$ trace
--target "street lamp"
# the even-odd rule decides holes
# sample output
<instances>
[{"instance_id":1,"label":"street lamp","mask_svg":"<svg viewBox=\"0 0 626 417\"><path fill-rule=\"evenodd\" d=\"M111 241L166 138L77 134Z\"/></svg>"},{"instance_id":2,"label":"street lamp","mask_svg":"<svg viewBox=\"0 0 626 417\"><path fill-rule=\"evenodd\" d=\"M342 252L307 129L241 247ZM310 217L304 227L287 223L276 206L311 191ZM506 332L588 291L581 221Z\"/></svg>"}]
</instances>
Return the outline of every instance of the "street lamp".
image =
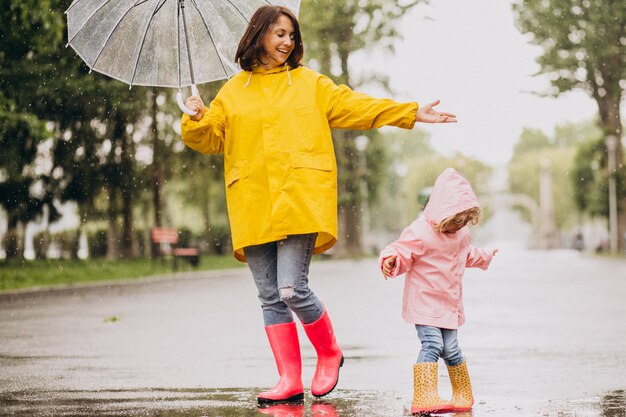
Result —
<instances>
[{"instance_id":1,"label":"street lamp","mask_svg":"<svg viewBox=\"0 0 626 417\"><path fill-rule=\"evenodd\" d=\"M618 248L618 232L617 209L616 186L615 174L616 168L616 156L617 138L613 135L609 135L606 140L608 163L607 161L608 173L609 199L609 225L610 247L610 253L614 255L617 254Z\"/></svg>"}]
</instances>

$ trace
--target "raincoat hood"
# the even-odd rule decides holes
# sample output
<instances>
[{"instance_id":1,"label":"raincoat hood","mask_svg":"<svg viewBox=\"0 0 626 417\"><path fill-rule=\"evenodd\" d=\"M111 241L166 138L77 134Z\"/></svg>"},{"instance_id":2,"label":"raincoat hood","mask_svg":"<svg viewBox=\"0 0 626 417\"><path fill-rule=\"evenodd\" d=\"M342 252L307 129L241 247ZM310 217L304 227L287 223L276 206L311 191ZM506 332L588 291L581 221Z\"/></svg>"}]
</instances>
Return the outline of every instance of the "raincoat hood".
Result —
<instances>
[{"instance_id":1,"label":"raincoat hood","mask_svg":"<svg viewBox=\"0 0 626 417\"><path fill-rule=\"evenodd\" d=\"M248 74L247 80L243 88L247 88L251 83L253 74L267 75L280 73L282 72L286 72L287 79L288 81L288 85L291 86L292 85L291 74L290 72L291 68L286 62L284 65L278 66L271 69L266 69L259 65L254 65L251 71L246 71Z\"/></svg>"},{"instance_id":2,"label":"raincoat hood","mask_svg":"<svg viewBox=\"0 0 626 417\"><path fill-rule=\"evenodd\" d=\"M427 221L432 224L438 224L447 218L474 207L480 207L477 198L469 182L455 170L452 168L446 168L439 176L435 182L432 193L423 213Z\"/></svg>"}]
</instances>

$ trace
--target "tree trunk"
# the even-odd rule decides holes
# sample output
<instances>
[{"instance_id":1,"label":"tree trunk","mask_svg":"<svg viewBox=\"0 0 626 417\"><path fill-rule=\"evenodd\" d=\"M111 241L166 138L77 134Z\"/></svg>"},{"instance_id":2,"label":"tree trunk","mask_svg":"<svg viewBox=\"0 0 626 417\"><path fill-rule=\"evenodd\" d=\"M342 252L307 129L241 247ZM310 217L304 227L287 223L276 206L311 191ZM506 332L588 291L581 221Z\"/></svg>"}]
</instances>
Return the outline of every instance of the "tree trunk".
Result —
<instances>
[{"instance_id":1,"label":"tree trunk","mask_svg":"<svg viewBox=\"0 0 626 417\"><path fill-rule=\"evenodd\" d=\"M357 152L354 140L355 131L343 131L333 134L336 139L336 150L338 165L338 241L337 256L342 257L362 254L362 236L361 225L362 217L361 212L362 200L358 164Z\"/></svg>"},{"instance_id":2,"label":"tree trunk","mask_svg":"<svg viewBox=\"0 0 626 417\"><path fill-rule=\"evenodd\" d=\"M619 178L626 179L626 169L624 166L624 155L622 143L622 127L620 118L622 90L618 88L606 90L606 94L601 95L595 91L593 95L598 105L601 122L606 137L613 136L617 139L615 151L615 160L616 171L612 174ZM618 203L618 226L617 239L618 243L617 247L620 252L625 249L626 241L626 196L623 196ZM617 191L618 197L621 195L620 190ZM608 147L606 151L608 154Z\"/></svg>"},{"instance_id":3,"label":"tree trunk","mask_svg":"<svg viewBox=\"0 0 626 417\"><path fill-rule=\"evenodd\" d=\"M161 149L158 137L157 112L157 95L154 89L150 89L148 95L148 103L150 111L150 115L152 120L151 127L148 133L151 137L153 153L153 160L151 166L151 179L152 191L153 213L154 216L153 221L153 227L162 227L162 222L161 187L162 181L161 158ZM158 244L151 242L151 255L153 259L158 256Z\"/></svg>"},{"instance_id":4,"label":"tree trunk","mask_svg":"<svg viewBox=\"0 0 626 417\"><path fill-rule=\"evenodd\" d=\"M213 254L216 252L215 247L215 241L211 227L211 186L214 180L213 171L212 169L207 169L207 186L201 192L202 206L202 211L204 226L204 234L207 245L206 250L207 254Z\"/></svg>"},{"instance_id":5,"label":"tree trunk","mask_svg":"<svg viewBox=\"0 0 626 417\"><path fill-rule=\"evenodd\" d=\"M7 232L5 236L4 243L5 252L7 258L11 258L24 259L24 243L25 227L23 223L16 218L11 219L10 216L8 224Z\"/></svg>"},{"instance_id":6,"label":"tree trunk","mask_svg":"<svg viewBox=\"0 0 626 417\"><path fill-rule=\"evenodd\" d=\"M161 160L161 152L160 143L158 137L157 110L157 95L154 89L150 89L148 93L148 104L150 111L151 123L151 127L148 132L151 137L153 155L151 167L151 174L153 197L152 195L154 214L154 226L159 227L162 225L161 220L161 185L162 181Z\"/></svg>"},{"instance_id":7,"label":"tree trunk","mask_svg":"<svg viewBox=\"0 0 626 417\"><path fill-rule=\"evenodd\" d=\"M109 205L107 209L107 216L108 226L106 234L107 234L107 239L106 260L117 260L119 251L118 249L117 222L117 213L115 207L115 190L109 188Z\"/></svg>"}]
</instances>

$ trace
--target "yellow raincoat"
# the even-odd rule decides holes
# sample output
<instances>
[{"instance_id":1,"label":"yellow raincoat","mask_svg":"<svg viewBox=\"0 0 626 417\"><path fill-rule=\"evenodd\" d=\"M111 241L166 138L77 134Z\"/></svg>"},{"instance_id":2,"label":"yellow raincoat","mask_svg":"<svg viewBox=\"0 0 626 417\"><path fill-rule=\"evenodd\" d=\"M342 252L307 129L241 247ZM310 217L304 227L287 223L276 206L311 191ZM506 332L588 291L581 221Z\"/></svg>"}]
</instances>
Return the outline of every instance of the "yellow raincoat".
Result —
<instances>
[{"instance_id":1,"label":"yellow raincoat","mask_svg":"<svg viewBox=\"0 0 626 417\"><path fill-rule=\"evenodd\" d=\"M320 253L330 248L337 240L337 190L336 163L330 128L358 129L363 130L389 125L413 129L418 103L399 103L386 99L376 99L354 91L343 85L337 86L327 77L305 67L290 69L285 66L267 70L257 66L252 72L244 71L234 76L223 86L197 123L184 114L182 120L182 137L185 144L197 151L210 154L224 152L226 197L231 229L234 256L245 263L243 248L283 239L292 234L318 233L313 253Z\"/></svg>"}]
</instances>

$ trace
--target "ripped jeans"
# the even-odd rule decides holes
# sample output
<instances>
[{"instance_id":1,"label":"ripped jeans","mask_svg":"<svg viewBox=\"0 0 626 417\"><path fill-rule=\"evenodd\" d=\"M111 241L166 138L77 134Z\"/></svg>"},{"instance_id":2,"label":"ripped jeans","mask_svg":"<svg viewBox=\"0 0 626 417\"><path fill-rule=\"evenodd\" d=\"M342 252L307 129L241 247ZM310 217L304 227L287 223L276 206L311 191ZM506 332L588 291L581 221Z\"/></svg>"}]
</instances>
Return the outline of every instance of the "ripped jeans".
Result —
<instances>
[{"instance_id":1,"label":"ripped jeans","mask_svg":"<svg viewBox=\"0 0 626 417\"><path fill-rule=\"evenodd\" d=\"M324 308L321 302L308 286L308 275L311 258L317 234L291 235L282 240L243 248L258 291L258 297L261 302L265 326L293 322L292 310L297 315L301 322L308 324L318 320L324 312Z\"/></svg>"}]
</instances>

